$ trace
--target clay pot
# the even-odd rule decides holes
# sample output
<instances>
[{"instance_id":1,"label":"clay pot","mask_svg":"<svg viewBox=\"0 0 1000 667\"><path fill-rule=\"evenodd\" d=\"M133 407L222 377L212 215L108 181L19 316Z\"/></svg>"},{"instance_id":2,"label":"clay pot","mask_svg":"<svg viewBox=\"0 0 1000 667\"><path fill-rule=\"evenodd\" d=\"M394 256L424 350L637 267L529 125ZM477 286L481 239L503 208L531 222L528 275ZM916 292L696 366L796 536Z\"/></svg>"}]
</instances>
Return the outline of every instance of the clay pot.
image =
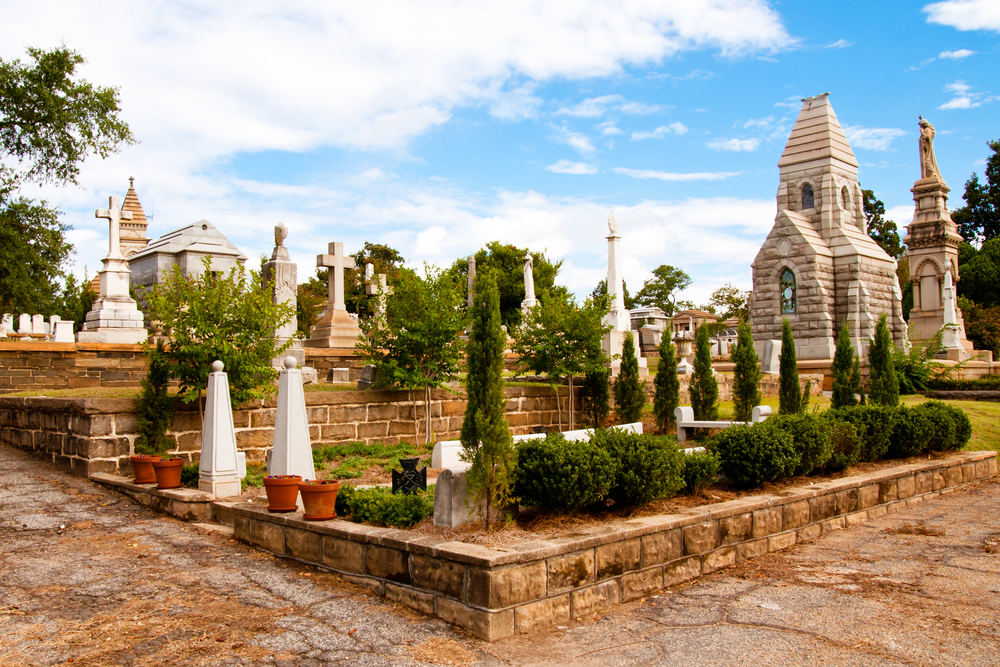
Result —
<instances>
[{"instance_id":1,"label":"clay pot","mask_svg":"<svg viewBox=\"0 0 1000 667\"><path fill-rule=\"evenodd\" d=\"M171 489L181 487L181 474L184 458L160 458L159 460L152 462L158 489Z\"/></svg>"},{"instance_id":2,"label":"clay pot","mask_svg":"<svg viewBox=\"0 0 1000 667\"><path fill-rule=\"evenodd\" d=\"M338 490L340 485L338 481L330 480L305 480L299 483L298 488L301 493L305 512L303 519L316 521L332 519L336 517L335 504Z\"/></svg>"},{"instance_id":3,"label":"clay pot","mask_svg":"<svg viewBox=\"0 0 1000 667\"><path fill-rule=\"evenodd\" d=\"M153 466L153 462L158 461L161 457L149 455L137 455L129 457L133 468L134 476L133 482L136 484L151 484L156 483L156 479Z\"/></svg>"},{"instance_id":4,"label":"clay pot","mask_svg":"<svg viewBox=\"0 0 1000 667\"><path fill-rule=\"evenodd\" d=\"M298 475L270 475L263 478L263 482L268 500L268 510L273 513L292 512L298 510L297 503L299 491L299 484L303 479Z\"/></svg>"}]
</instances>

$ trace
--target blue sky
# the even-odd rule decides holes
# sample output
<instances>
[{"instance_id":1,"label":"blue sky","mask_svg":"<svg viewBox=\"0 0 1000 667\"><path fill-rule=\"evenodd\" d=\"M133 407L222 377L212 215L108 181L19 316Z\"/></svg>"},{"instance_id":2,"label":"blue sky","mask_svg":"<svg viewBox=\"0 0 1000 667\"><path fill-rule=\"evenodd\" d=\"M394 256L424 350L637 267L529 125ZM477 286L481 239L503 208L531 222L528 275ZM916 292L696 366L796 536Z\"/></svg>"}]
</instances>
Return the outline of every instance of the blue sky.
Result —
<instances>
[{"instance_id":1,"label":"blue sky","mask_svg":"<svg viewBox=\"0 0 1000 667\"><path fill-rule=\"evenodd\" d=\"M397 247L412 265L447 264L495 239L543 251L564 263L559 280L582 296L606 273L606 219L613 208L622 220L624 276L634 292L659 264L678 265L695 279L685 296L699 304L726 281L750 289L749 265L774 221L778 159L804 97L827 91L860 163L860 181L883 199L893 219L904 226L913 214L910 188L918 174L916 116L921 113L937 127L936 156L957 208L968 176L983 169L987 141L1000 138L1000 81L995 64L1000 50L1000 4L994 0L948 0L931 4L850 2L832 4L730 0L674 2L489 2L275 3L242 3L239 8L208 2L15 3L7 7L0 31L0 58L22 58L26 46L75 48L88 59L81 73L91 82L119 87L124 116L141 142L106 160L87 161L78 188L45 188L39 193L60 206L74 230L76 272L97 270L107 247L107 226L92 215L113 194L122 197L133 175L154 237L205 217L252 258L270 252L272 226L282 220L292 232L287 242L304 281L329 241L343 241L349 253L369 240Z\"/></svg>"}]
</instances>

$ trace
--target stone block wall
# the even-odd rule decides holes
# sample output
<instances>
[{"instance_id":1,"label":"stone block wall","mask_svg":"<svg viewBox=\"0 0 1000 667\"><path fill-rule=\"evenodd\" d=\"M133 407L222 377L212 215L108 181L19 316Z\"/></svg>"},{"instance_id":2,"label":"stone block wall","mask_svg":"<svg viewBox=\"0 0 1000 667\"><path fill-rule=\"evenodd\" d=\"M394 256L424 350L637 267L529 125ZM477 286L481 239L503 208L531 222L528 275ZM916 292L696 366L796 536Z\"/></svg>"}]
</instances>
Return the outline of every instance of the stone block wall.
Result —
<instances>
[{"instance_id":1,"label":"stone block wall","mask_svg":"<svg viewBox=\"0 0 1000 667\"><path fill-rule=\"evenodd\" d=\"M119 387L138 386L148 371L148 363L140 345L59 343L45 342L0 342L0 394L40 389L68 389L92 387Z\"/></svg>"}]
</instances>

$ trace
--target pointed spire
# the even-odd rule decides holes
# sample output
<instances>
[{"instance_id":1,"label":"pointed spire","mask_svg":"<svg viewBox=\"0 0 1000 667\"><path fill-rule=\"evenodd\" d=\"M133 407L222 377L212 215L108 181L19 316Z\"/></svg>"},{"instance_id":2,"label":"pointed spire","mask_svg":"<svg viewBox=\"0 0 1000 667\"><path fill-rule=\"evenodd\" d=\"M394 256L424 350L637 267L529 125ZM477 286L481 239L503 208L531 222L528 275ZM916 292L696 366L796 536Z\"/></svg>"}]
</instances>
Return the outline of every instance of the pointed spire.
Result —
<instances>
[{"instance_id":1,"label":"pointed spire","mask_svg":"<svg viewBox=\"0 0 1000 667\"><path fill-rule=\"evenodd\" d=\"M132 212L132 222L146 224L147 220L134 187L134 177L129 177L130 185L122 205L122 210Z\"/></svg>"},{"instance_id":2,"label":"pointed spire","mask_svg":"<svg viewBox=\"0 0 1000 667\"><path fill-rule=\"evenodd\" d=\"M839 162L853 171L857 169L858 163L828 99L829 93L802 99L803 105L778 164L782 170L805 163L820 162L827 165L832 161Z\"/></svg>"}]
</instances>

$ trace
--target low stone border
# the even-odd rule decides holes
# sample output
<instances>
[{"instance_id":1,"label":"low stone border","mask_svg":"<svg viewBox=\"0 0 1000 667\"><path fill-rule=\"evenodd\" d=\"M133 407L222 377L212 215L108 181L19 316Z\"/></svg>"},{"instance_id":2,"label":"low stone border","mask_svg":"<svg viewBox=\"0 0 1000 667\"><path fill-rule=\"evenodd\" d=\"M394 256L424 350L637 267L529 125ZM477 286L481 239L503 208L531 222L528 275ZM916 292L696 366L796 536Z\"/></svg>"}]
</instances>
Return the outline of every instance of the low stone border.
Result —
<instances>
[{"instance_id":1,"label":"low stone border","mask_svg":"<svg viewBox=\"0 0 1000 667\"><path fill-rule=\"evenodd\" d=\"M233 504L216 501L212 494L189 488L162 490L156 488L155 484L135 484L132 479L104 473L91 473L89 479L107 488L112 489L131 498L140 504L185 521L206 522L214 520L223 523L233 524L233 514L227 509Z\"/></svg>"},{"instance_id":2,"label":"low stone border","mask_svg":"<svg viewBox=\"0 0 1000 667\"><path fill-rule=\"evenodd\" d=\"M827 533L853 526L997 474L997 452L957 452L941 459L905 465L867 474L686 510L676 514L645 517L581 529L561 537L531 541L505 548L492 548L420 535L409 531L375 527L337 520L316 523L304 521L301 513L271 514L257 503L233 504L235 537L262 550L332 570L388 598L467 629L476 636L490 641L562 623L610 605L637 599L739 562L815 539Z\"/></svg>"},{"instance_id":3,"label":"low stone border","mask_svg":"<svg viewBox=\"0 0 1000 667\"><path fill-rule=\"evenodd\" d=\"M933 399L960 400L979 401L1000 402L1000 391L996 390L934 390L925 392L925 397Z\"/></svg>"}]
</instances>

